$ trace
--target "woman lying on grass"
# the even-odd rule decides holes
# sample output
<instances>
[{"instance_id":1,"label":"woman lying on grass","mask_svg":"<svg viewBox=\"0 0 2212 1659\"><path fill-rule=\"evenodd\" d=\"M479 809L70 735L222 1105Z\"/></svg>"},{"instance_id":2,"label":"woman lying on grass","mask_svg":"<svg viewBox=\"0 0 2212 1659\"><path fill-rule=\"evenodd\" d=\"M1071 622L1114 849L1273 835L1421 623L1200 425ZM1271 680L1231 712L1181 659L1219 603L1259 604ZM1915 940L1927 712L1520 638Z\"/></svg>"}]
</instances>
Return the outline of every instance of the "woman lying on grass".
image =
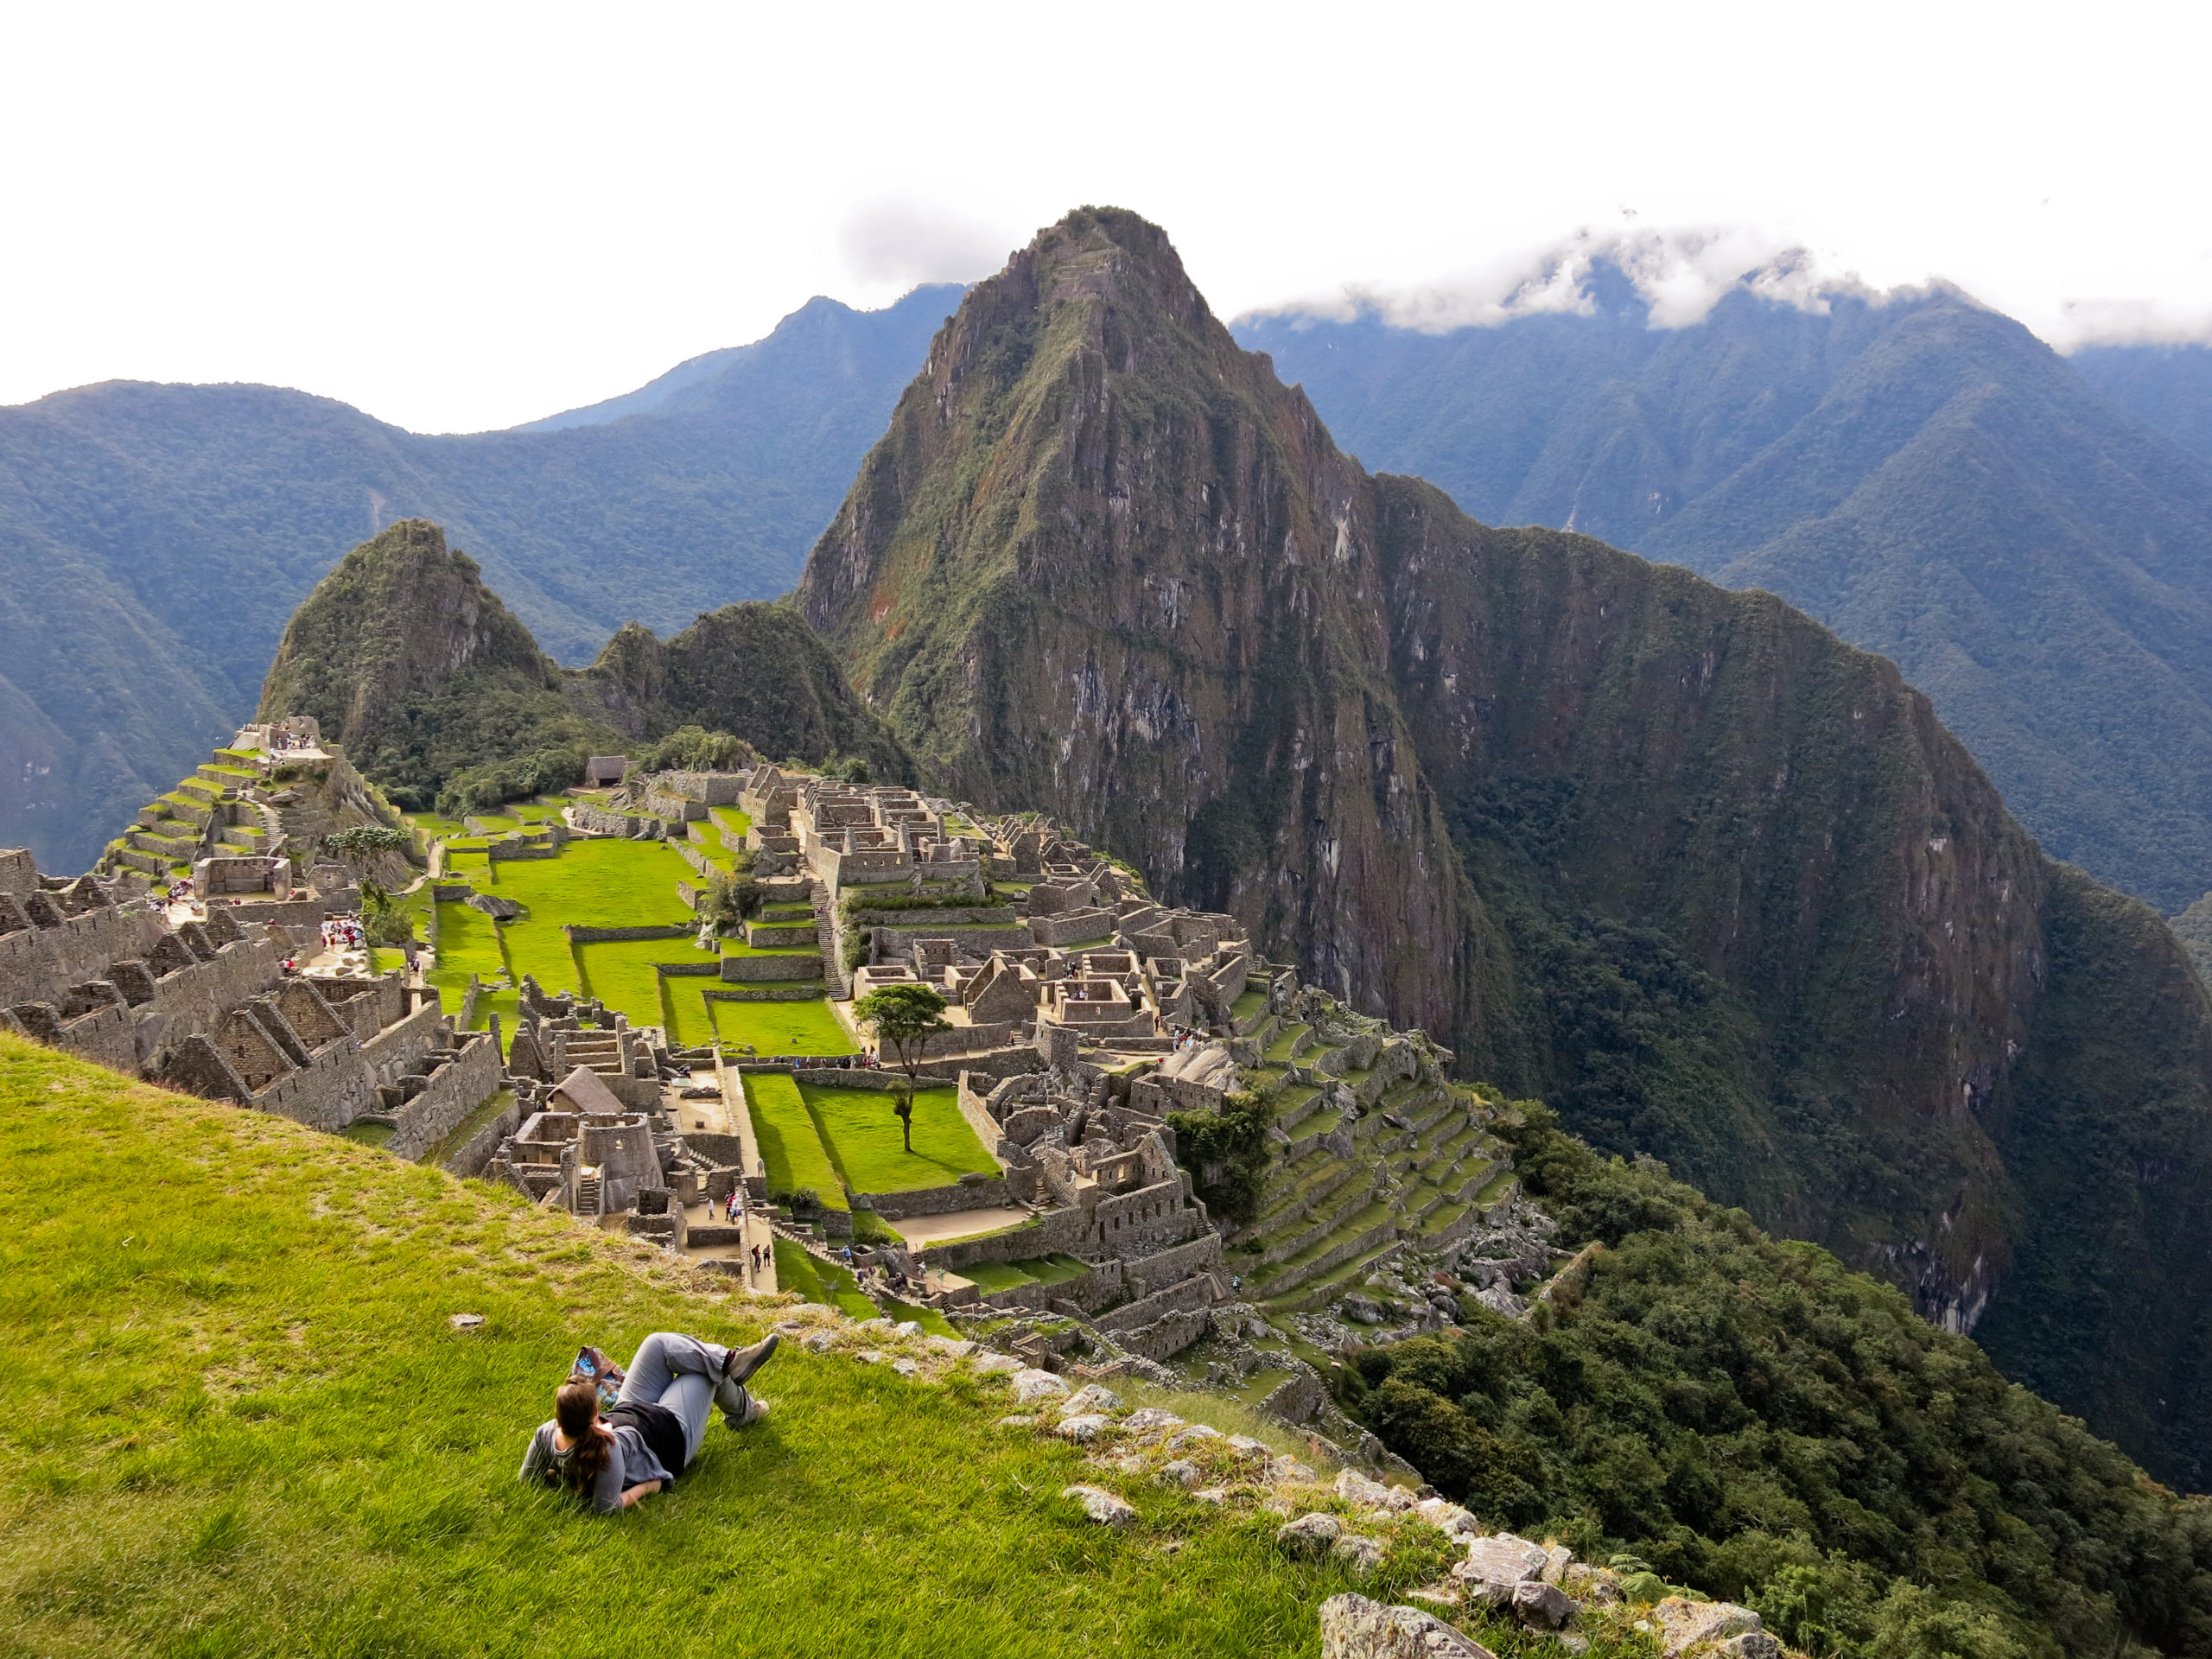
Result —
<instances>
[{"instance_id":1,"label":"woman lying on grass","mask_svg":"<svg viewBox=\"0 0 2212 1659\"><path fill-rule=\"evenodd\" d=\"M588 1494L597 1512L613 1513L668 1487L698 1454L711 1405L721 1405L725 1422L734 1430L760 1421L768 1414L767 1403L751 1395L743 1384L773 1353L779 1339L772 1334L751 1347L734 1350L677 1332L657 1332L645 1338L628 1369L615 1404L601 1416L597 1382L575 1375L556 1392L556 1417L536 1429L523 1462L519 1477Z\"/></svg>"}]
</instances>

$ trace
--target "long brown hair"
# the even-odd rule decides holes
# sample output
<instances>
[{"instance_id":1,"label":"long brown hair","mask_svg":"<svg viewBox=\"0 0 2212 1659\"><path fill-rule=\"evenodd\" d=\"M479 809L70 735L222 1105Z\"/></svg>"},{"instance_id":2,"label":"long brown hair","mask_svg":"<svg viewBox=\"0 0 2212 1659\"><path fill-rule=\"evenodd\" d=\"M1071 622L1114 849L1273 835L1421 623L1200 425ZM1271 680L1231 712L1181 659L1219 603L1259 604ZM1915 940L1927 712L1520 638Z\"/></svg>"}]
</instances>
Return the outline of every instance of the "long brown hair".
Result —
<instances>
[{"instance_id":1,"label":"long brown hair","mask_svg":"<svg viewBox=\"0 0 2212 1659\"><path fill-rule=\"evenodd\" d=\"M581 1380L564 1384L556 1393L556 1420L563 1436L570 1442L571 1451L566 1461L565 1477L569 1484L578 1491L588 1491L610 1461L613 1446L612 1435L599 1424L599 1394L595 1383Z\"/></svg>"}]
</instances>

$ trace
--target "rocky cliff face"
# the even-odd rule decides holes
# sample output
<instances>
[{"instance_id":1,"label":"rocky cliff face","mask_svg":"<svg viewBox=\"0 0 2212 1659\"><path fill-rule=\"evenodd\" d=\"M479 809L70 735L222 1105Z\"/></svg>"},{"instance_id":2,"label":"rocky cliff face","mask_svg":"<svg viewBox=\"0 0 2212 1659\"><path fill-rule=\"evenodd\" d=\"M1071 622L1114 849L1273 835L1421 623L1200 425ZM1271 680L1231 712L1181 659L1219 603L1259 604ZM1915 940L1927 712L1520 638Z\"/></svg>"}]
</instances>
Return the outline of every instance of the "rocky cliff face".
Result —
<instances>
[{"instance_id":1,"label":"rocky cliff face","mask_svg":"<svg viewBox=\"0 0 2212 1659\"><path fill-rule=\"evenodd\" d=\"M857 687L885 711L938 782L957 796L1046 807L1136 862L1176 901L1236 908L1349 1000L1438 1030L1479 1019L1465 919L1471 905L1439 804L1425 786L1389 680L1389 622L1368 537L1369 480L1332 446L1306 401L1236 346L1205 308L1162 233L1131 215L1077 215L973 293L940 337L804 572L799 607L842 651Z\"/></svg>"},{"instance_id":2,"label":"rocky cliff face","mask_svg":"<svg viewBox=\"0 0 2212 1659\"><path fill-rule=\"evenodd\" d=\"M1052 228L964 301L811 557L797 599L941 787L995 807L1039 806L1134 861L1172 899L1235 911L1262 941L1362 1007L1435 1030L1471 1070L1548 1095L1593 1139L1675 1160L1707 1188L1910 1287L1929 1317L1967 1329L2011 1275L2073 1272L2087 1236L2053 1229L2047 1183L2019 1177L2052 1147L2111 1136L2136 1147L2137 1177L2097 1184L2103 1250L2180 1295L2205 1290L2203 1256L2153 1259L2152 1242L2199 1224L2211 1106L2204 998L2177 955L2133 969L2156 987L2157 1068L2078 1062L2090 1030L2140 1020L2145 992L2096 969L2129 959L2147 911L2110 895L2066 906L2069 970L2054 974L2045 915L2071 892L1897 671L1764 594L1735 594L1573 535L1485 529L1418 481L1370 476L1336 448L1307 404L1213 319L1159 229L1121 212L1084 209ZM2075 1299L2068 1338L2130 1357L2075 1366L2053 1392L2171 1471L2198 1469L2207 1436L2145 1440L2152 1399L2194 1395L2203 1358L2187 1333L2146 1336L2118 1305Z\"/></svg>"}]
</instances>

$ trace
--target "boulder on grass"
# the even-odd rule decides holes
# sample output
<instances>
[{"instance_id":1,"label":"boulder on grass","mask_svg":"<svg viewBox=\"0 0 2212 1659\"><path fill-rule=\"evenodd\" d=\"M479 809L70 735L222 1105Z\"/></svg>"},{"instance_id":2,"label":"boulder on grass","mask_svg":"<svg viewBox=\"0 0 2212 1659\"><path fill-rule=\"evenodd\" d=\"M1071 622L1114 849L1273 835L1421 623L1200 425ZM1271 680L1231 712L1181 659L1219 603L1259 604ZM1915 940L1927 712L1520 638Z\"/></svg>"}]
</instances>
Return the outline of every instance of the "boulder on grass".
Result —
<instances>
[{"instance_id":1,"label":"boulder on grass","mask_svg":"<svg viewBox=\"0 0 2212 1659\"><path fill-rule=\"evenodd\" d=\"M1452 1575L1465 1583L1470 1593L1500 1607L1510 1602L1518 1586L1539 1580L1549 1560L1544 1549L1515 1535L1503 1534L1476 1538L1469 1542L1467 1559L1452 1567Z\"/></svg>"},{"instance_id":2,"label":"boulder on grass","mask_svg":"<svg viewBox=\"0 0 2212 1659\"><path fill-rule=\"evenodd\" d=\"M1577 1605L1555 1586L1540 1581L1523 1581L1514 1587L1511 1605L1515 1616L1525 1625L1548 1630L1558 1630L1577 1610Z\"/></svg>"},{"instance_id":3,"label":"boulder on grass","mask_svg":"<svg viewBox=\"0 0 2212 1659\"><path fill-rule=\"evenodd\" d=\"M1749 1608L1725 1602L1697 1602L1673 1595L1660 1601L1653 1610L1653 1617L1659 1626L1662 1652L1669 1656L1679 1655L1699 1644L1725 1643L1732 1638L1764 1631L1760 1616Z\"/></svg>"},{"instance_id":4,"label":"boulder on grass","mask_svg":"<svg viewBox=\"0 0 2212 1659\"><path fill-rule=\"evenodd\" d=\"M1115 1494L1093 1485L1077 1484L1064 1489L1061 1497L1076 1499L1081 1505L1087 1517L1095 1523L1113 1527L1126 1526L1136 1517L1135 1509Z\"/></svg>"},{"instance_id":5,"label":"boulder on grass","mask_svg":"<svg viewBox=\"0 0 2212 1659\"><path fill-rule=\"evenodd\" d=\"M1363 1535L1345 1534L1337 1539L1330 1552L1334 1558L1347 1564L1352 1570L1362 1576L1370 1574L1381 1566L1386 1552L1382 1540Z\"/></svg>"},{"instance_id":6,"label":"boulder on grass","mask_svg":"<svg viewBox=\"0 0 2212 1659\"><path fill-rule=\"evenodd\" d=\"M1279 1528L1275 1541L1286 1554L1315 1560L1325 1555L1342 1533L1341 1524L1336 1518L1321 1513L1309 1513Z\"/></svg>"},{"instance_id":7,"label":"boulder on grass","mask_svg":"<svg viewBox=\"0 0 2212 1659\"><path fill-rule=\"evenodd\" d=\"M1321 1659L1496 1659L1490 1650L1432 1615L1411 1607L1378 1604L1359 1595L1348 1593L1329 1598L1320 1607Z\"/></svg>"}]
</instances>

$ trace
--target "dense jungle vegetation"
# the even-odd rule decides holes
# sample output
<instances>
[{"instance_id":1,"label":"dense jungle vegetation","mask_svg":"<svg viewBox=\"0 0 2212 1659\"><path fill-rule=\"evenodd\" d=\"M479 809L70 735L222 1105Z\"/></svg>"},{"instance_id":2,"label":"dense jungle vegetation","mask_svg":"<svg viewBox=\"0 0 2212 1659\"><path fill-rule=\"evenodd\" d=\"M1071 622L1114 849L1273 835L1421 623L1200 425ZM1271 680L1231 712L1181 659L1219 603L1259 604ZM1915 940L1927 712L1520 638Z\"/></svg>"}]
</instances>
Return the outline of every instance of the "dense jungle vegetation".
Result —
<instances>
[{"instance_id":1,"label":"dense jungle vegetation","mask_svg":"<svg viewBox=\"0 0 2212 1659\"><path fill-rule=\"evenodd\" d=\"M1791 1644L1834 1658L2119 1653L2132 1641L2179 1654L2212 1646L2212 1504L2160 1488L2114 1447L1997 1371L1975 1344L1919 1320L1899 1292L1851 1272L1818 1247L1769 1239L1739 1211L1718 1206L1649 1160L1608 1159L1561 1132L1548 1109L1523 1102L1501 1124L1528 1189L1586 1251L1524 1320L1466 1304L1465 1335L1412 1341L1363 1353L1342 1386L1352 1406L1388 1444L1487 1521L1560 1537L1586 1556L1628 1555L1671 1581L1756 1605Z\"/></svg>"}]
</instances>

